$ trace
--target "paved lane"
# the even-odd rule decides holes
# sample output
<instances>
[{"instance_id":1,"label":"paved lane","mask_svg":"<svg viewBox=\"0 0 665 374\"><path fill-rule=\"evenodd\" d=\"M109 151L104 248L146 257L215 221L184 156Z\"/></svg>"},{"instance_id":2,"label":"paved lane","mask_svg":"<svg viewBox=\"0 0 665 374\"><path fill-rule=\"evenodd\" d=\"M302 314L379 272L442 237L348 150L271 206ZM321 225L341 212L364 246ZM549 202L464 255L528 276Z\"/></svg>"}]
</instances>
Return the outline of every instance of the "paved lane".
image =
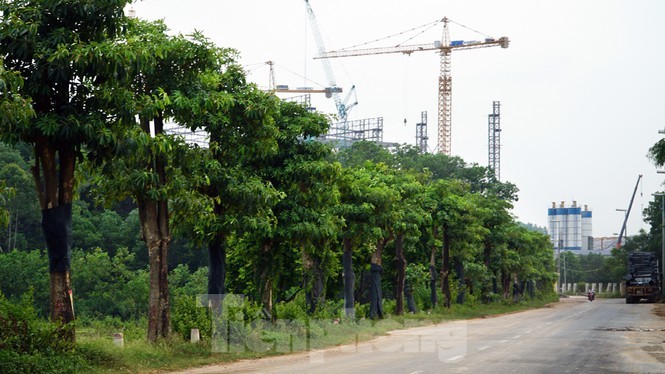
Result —
<instances>
[{"instance_id":1,"label":"paved lane","mask_svg":"<svg viewBox=\"0 0 665 374\"><path fill-rule=\"evenodd\" d=\"M186 371L192 373L401 373L410 374L433 373L665 373L665 319L654 314L654 304L625 304L623 299L597 300L591 303L581 297L567 299L546 308L488 318L453 322L392 332L387 336L363 343L338 347L331 349L256 360L243 361L227 365L213 366Z\"/></svg>"}]
</instances>

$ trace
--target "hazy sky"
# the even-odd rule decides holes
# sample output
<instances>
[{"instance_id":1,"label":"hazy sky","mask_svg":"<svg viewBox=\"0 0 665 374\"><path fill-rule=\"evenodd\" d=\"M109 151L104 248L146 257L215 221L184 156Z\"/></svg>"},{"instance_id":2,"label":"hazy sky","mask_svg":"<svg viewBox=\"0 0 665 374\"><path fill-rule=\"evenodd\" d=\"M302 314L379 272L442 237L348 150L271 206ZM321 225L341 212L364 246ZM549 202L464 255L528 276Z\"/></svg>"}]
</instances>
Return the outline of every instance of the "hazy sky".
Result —
<instances>
[{"instance_id":1,"label":"hazy sky","mask_svg":"<svg viewBox=\"0 0 665 374\"><path fill-rule=\"evenodd\" d=\"M445 17L492 37L508 36L511 41L509 49L490 48L452 52L452 153L471 163L488 165L487 117L495 100L501 101L501 179L516 184L521 191L513 212L520 221L547 226L547 210L553 201L587 205L593 212L593 236L600 237L619 232L625 214L615 209L626 209L639 174L644 174L627 227L629 236L647 228L640 215L665 178L646 157L648 148L661 138L657 131L665 128L665 25L665 0L520 0L453 1L407 0L310 0L328 51L340 49L395 34ZM328 84L320 61L311 59L317 51L305 10L305 0L247 0L243 1L205 0L141 0L132 6L139 18L164 20L173 32L187 33L198 29L220 46L238 49L251 81L267 87L270 74L265 62L274 60L277 85L324 87ZM397 54L330 59L338 86L346 90L355 85L359 104L350 113L349 119L384 117L384 141L415 144L415 124L420 122L421 111L428 111L429 147L436 147L438 60L437 52L418 52L408 56ZM450 25L451 40L482 40L484 36L455 25ZM317 110L328 113L336 112L333 100L313 95ZM442 28L438 26L411 42L426 43L441 39ZM405 41L398 38L376 46L392 45Z\"/></svg>"}]
</instances>

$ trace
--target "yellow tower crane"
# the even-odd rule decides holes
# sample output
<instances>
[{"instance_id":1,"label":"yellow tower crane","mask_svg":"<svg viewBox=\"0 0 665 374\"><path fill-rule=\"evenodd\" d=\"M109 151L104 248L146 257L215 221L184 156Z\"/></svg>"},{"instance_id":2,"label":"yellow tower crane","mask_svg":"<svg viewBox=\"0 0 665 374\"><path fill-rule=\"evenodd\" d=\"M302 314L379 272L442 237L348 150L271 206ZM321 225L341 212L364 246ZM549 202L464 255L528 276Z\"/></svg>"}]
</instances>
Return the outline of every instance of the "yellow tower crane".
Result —
<instances>
[{"instance_id":1,"label":"yellow tower crane","mask_svg":"<svg viewBox=\"0 0 665 374\"><path fill-rule=\"evenodd\" d=\"M451 155L451 98L452 88L451 65L451 54L453 50L459 50L474 49L497 46L508 49L509 41L508 37L501 37L497 39L488 37L481 41L464 41L458 40L450 41L448 24L451 20L445 17L443 19L434 23L443 23L443 31L442 40L427 44L401 45L389 47L350 49L345 49L320 53L313 58L322 59L380 54L401 53L408 55L414 52L425 51L439 51L440 57L440 69L438 89L438 126L437 151L447 155Z\"/></svg>"}]
</instances>

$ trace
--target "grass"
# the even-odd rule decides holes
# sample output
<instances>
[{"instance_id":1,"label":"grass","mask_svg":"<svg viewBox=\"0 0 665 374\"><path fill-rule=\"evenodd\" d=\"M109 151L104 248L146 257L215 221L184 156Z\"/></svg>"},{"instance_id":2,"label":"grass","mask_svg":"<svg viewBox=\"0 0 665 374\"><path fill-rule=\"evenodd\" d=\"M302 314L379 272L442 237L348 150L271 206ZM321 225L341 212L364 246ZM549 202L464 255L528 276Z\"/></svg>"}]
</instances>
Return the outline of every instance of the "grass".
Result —
<instances>
[{"instance_id":1,"label":"grass","mask_svg":"<svg viewBox=\"0 0 665 374\"><path fill-rule=\"evenodd\" d=\"M213 344L209 338L196 343L191 343L174 334L170 340L150 345L145 338L145 322L124 326L125 339L124 347L114 346L110 328L100 325L77 329L77 342L76 354L89 363L91 373L155 373L234 361L323 348L364 341L383 335L392 330L421 326L447 321L485 317L542 307L558 299L555 295L547 299L523 301L516 304L505 302L471 305L454 305L449 309L439 309L400 316L388 315L384 320L376 321L362 319L355 321L342 319L338 320L281 321L273 325L261 323L252 325L245 325L242 331L242 344L233 344L232 338L220 345ZM228 325L229 329L242 328L241 324L236 326Z\"/></svg>"}]
</instances>

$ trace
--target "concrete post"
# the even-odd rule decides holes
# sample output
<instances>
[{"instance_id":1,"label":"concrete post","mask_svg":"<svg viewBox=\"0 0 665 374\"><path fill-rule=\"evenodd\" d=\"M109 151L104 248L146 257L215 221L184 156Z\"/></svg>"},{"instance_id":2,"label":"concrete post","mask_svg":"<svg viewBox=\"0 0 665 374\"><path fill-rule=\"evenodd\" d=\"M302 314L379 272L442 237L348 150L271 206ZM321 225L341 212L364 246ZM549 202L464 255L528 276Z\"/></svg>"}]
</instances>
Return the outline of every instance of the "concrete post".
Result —
<instances>
[{"instance_id":1,"label":"concrete post","mask_svg":"<svg viewBox=\"0 0 665 374\"><path fill-rule=\"evenodd\" d=\"M200 333L199 329L191 329L190 332L190 339L191 343L195 343L199 341L200 341Z\"/></svg>"},{"instance_id":2,"label":"concrete post","mask_svg":"<svg viewBox=\"0 0 665 374\"><path fill-rule=\"evenodd\" d=\"M123 333L113 333L113 341L114 345L115 345L122 348L124 345L124 338Z\"/></svg>"}]
</instances>

